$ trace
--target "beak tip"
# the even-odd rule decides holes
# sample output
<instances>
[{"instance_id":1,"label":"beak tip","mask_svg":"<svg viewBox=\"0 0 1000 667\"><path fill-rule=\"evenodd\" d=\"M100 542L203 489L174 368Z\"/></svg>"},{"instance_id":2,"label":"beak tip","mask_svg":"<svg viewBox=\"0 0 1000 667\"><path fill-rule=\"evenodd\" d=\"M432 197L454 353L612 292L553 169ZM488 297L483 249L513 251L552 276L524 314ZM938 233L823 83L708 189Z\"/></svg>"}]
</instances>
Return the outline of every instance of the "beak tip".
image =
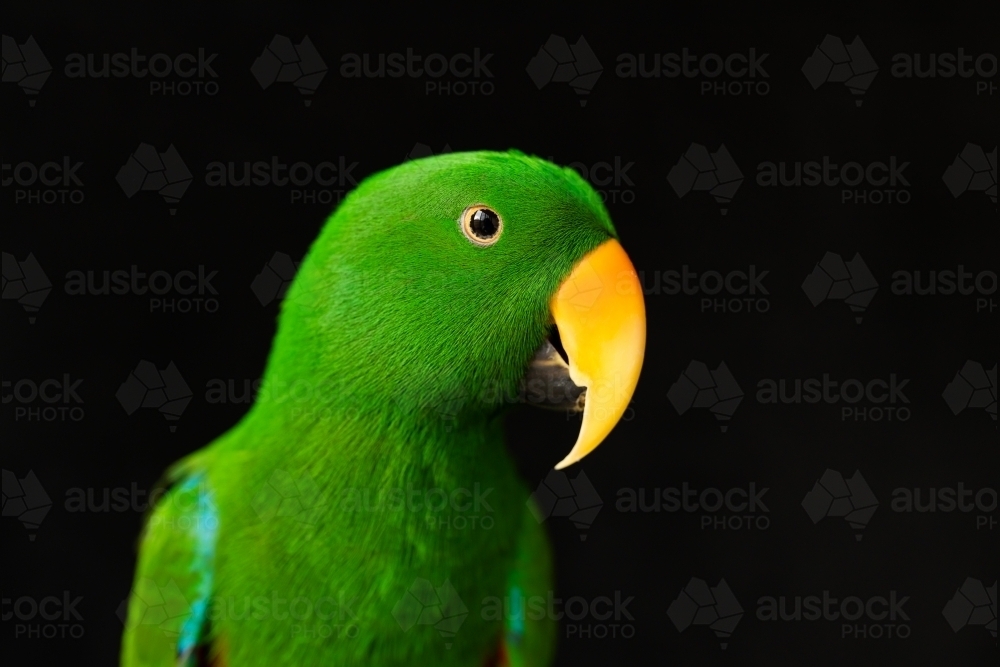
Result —
<instances>
[{"instance_id":1,"label":"beak tip","mask_svg":"<svg viewBox=\"0 0 1000 667\"><path fill-rule=\"evenodd\" d=\"M554 468L556 470L561 470L577 462L579 459L572 458L567 457L555 465Z\"/></svg>"}]
</instances>

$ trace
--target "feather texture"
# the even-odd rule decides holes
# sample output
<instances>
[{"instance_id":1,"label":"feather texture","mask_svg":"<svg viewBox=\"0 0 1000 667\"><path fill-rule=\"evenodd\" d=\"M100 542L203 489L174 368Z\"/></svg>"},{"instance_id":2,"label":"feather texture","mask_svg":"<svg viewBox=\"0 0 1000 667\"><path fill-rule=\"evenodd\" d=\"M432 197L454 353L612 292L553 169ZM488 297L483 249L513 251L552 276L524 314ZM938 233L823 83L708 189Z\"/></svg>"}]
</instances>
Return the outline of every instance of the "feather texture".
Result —
<instances>
[{"instance_id":1,"label":"feather texture","mask_svg":"<svg viewBox=\"0 0 1000 667\"><path fill-rule=\"evenodd\" d=\"M148 533L136 577L166 578L208 567L207 577L184 578L189 595L210 580L211 599L197 638L233 667L295 665L484 665L501 659L513 665L547 665L554 651L554 621L519 615L517 601L549 594L551 564L546 537L527 508L528 493L504 448L501 419L533 353L545 337L549 321L548 301L579 259L616 233L597 194L575 171L515 152L452 153L413 161L369 177L345 199L314 242L282 304L278 330L255 405L237 426L178 465L208 490L219 520L207 566L198 534ZM458 222L470 204L489 205L503 218L503 233L493 246L470 244ZM157 654L164 642L126 631L122 663L127 666L171 664ZM507 601L504 619L483 612L485 601ZM175 640L174 651L190 649L187 625ZM156 510L153 519L174 517L169 508Z\"/></svg>"}]
</instances>

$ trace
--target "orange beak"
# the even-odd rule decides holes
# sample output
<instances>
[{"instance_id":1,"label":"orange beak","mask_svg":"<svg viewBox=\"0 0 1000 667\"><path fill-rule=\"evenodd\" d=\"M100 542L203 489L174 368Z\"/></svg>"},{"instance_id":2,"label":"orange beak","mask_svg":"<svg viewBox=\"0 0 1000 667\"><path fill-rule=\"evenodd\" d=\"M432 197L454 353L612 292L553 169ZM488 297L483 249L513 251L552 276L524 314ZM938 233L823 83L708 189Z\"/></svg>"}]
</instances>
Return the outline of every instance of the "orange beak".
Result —
<instances>
[{"instance_id":1,"label":"orange beak","mask_svg":"<svg viewBox=\"0 0 1000 667\"><path fill-rule=\"evenodd\" d=\"M628 406L637 384L644 356L646 328L642 289L634 268L619 241L610 239L589 253L576 265L551 300L550 309L568 358L570 377L575 384L586 389L581 430L572 451L554 467L562 469L580 460L600 445L621 418Z\"/></svg>"}]
</instances>

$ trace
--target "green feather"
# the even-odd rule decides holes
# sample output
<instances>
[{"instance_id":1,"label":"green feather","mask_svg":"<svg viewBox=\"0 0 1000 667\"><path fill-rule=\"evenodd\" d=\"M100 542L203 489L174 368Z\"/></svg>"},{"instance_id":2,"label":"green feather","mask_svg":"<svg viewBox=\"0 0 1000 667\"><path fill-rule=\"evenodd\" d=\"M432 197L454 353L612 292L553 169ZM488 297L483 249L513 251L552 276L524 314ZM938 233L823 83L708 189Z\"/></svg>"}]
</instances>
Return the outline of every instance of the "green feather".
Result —
<instances>
[{"instance_id":1,"label":"green feather","mask_svg":"<svg viewBox=\"0 0 1000 667\"><path fill-rule=\"evenodd\" d=\"M580 258L616 233L597 193L574 171L515 151L452 153L409 162L367 178L331 216L305 258L283 302L278 329L258 398L250 412L229 432L179 464L175 476L203 475L220 517L211 576L213 588L204 639L226 654L229 665L482 665L505 639L513 665L547 665L554 651L554 623L548 620L483 618L484 600L546 596L552 585L547 539L527 508L528 493L503 445L501 418L549 324L549 300ZM181 543L160 529L147 530L136 578L173 578L193 561L164 543ZM503 217L503 231L495 245L483 248L468 241L458 222L463 211L471 204L487 204ZM123 665L175 664L142 658L148 633L125 632ZM415 617L413 601L425 594L429 611ZM156 509L151 526L173 509ZM441 493L453 498L441 508Z\"/></svg>"}]
</instances>

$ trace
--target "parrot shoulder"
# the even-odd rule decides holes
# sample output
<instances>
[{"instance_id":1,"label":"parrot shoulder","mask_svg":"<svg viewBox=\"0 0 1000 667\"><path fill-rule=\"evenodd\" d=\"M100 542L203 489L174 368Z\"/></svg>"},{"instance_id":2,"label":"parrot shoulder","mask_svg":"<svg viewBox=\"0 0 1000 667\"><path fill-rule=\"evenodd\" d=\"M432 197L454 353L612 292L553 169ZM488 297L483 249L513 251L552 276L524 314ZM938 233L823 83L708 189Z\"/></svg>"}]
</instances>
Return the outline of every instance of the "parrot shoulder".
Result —
<instances>
[{"instance_id":1,"label":"parrot shoulder","mask_svg":"<svg viewBox=\"0 0 1000 667\"><path fill-rule=\"evenodd\" d=\"M168 472L158 501L147 516L140 541L139 557L129 602L122 643L122 667L220 667L225 663L219 646L211 646L208 621L213 588L213 572L216 542L219 525L214 495L204 471L189 459L181 462Z\"/></svg>"}]
</instances>

